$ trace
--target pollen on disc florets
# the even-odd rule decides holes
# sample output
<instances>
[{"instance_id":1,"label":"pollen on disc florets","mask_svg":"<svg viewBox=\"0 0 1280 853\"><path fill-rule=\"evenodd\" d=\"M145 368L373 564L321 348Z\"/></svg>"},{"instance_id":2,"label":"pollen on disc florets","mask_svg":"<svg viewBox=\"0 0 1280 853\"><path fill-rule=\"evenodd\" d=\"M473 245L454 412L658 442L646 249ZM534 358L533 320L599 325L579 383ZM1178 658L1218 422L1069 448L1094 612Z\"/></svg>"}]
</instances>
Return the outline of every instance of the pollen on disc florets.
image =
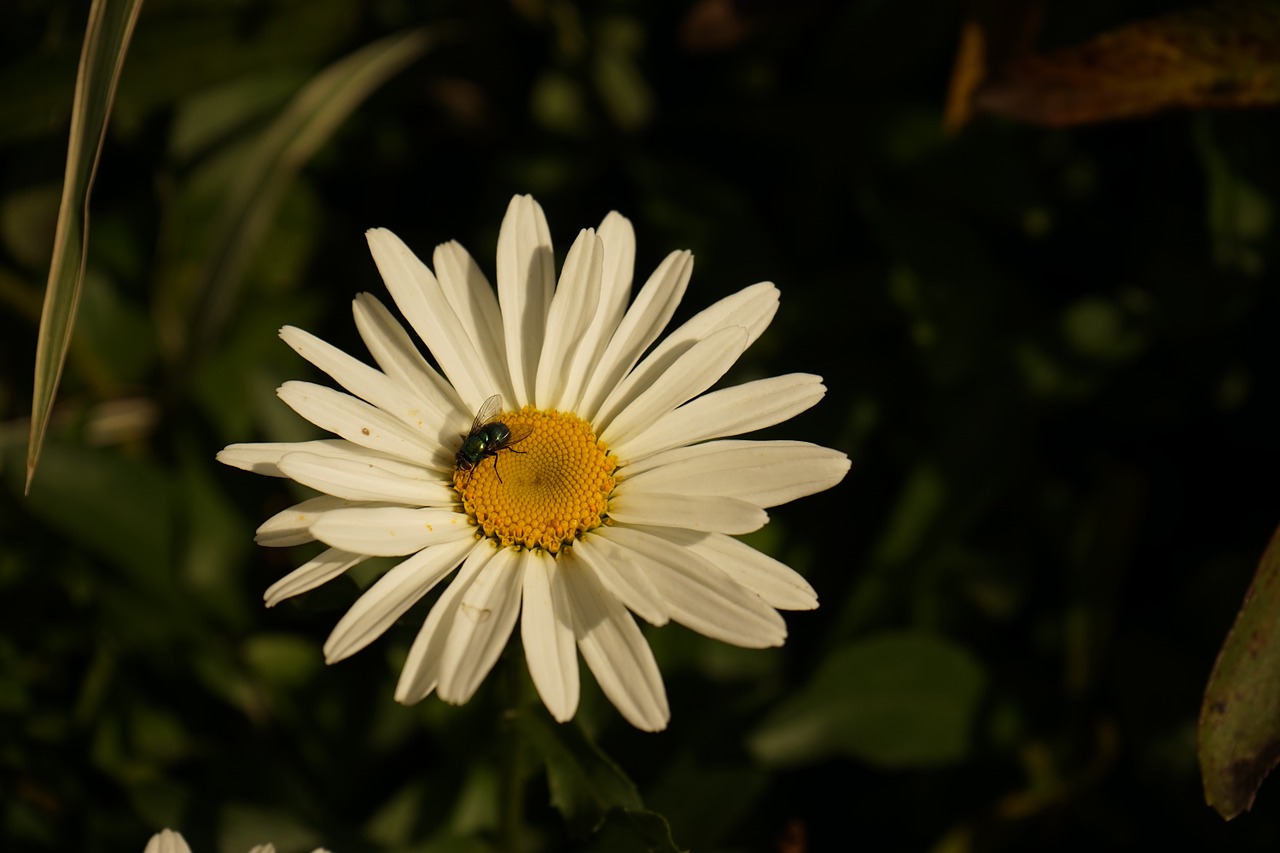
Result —
<instances>
[{"instance_id":1,"label":"pollen on disc florets","mask_svg":"<svg viewBox=\"0 0 1280 853\"><path fill-rule=\"evenodd\" d=\"M528 437L483 459L469 471L455 470L454 482L466 512L485 535L503 544L544 549L554 554L586 532L605 523L609 497L615 485L613 473L617 463L586 421L572 414L530 408L497 417L518 435L529 429Z\"/></svg>"}]
</instances>

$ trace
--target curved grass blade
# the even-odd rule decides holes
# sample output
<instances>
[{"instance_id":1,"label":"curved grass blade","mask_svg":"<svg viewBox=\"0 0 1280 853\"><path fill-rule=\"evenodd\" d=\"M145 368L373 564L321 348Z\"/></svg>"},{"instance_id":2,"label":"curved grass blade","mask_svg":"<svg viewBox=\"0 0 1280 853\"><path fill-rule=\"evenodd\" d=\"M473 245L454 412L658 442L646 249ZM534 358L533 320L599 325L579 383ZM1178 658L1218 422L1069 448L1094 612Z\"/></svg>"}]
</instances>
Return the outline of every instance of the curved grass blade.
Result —
<instances>
[{"instance_id":1,"label":"curved grass blade","mask_svg":"<svg viewBox=\"0 0 1280 853\"><path fill-rule=\"evenodd\" d=\"M78 69L71 118L66 168L36 353L31 426L27 458L26 490L30 489L68 349L84 275L89 199L110 113L127 49L142 5L142 0L93 0Z\"/></svg>"},{"instance_id":2,"label":"curved grass blade","mask_svg":"<svg viewBox=\"0 0 1280 853\"><path fill-rule=\"evenodd\" d=\"M209 243L203 273L195 289L190 324L166 324L176 328L193 328L184 358L188 363L215 340L235 304L243 274L261 240L273 222L278 206L296 173L346 119L370 94L422 55L433 41L425 30L416 30L383 38L332 64L304 86L262 135L233 184L228 189Z\"/></svg>"}]
</instances>

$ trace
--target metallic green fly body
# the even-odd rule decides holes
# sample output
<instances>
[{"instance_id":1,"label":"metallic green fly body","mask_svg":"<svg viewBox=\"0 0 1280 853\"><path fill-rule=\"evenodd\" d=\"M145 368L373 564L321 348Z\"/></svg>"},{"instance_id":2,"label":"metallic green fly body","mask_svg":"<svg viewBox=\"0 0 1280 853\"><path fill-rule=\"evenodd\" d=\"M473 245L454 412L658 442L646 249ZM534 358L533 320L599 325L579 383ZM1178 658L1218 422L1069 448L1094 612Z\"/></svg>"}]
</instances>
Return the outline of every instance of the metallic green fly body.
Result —
<instances>
[{"instance_id":1,"label":"metallic green fly body","mask_svg":"<svg viewBox=\"0 0 1280 853\"><path fill-rule=\"evenodd\" d=\"M504 449L519 453L510 446L526 439L533 429L520 424L514 429L496 418L502 407L502 399L499 393L488 398L480 408L467 435L455 456L457 470L469 473L486 458L494 458L494 470L501 483L501 477L497 470L497 454Z\"/></svg>"}]
</instances>

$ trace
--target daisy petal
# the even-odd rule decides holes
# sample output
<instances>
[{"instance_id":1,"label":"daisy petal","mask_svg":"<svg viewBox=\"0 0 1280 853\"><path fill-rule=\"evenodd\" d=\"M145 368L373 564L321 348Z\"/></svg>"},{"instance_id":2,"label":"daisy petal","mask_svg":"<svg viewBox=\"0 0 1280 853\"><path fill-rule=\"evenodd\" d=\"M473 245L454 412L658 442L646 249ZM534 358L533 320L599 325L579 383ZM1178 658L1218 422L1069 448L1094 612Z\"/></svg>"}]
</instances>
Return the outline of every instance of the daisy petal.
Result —
<instances>
[{"instance_id":1,"label":"daisy petal","mask_svg":"<svg viewBox=\"0 0 1280 853\"><path fill-rule=\"evenodd\" d=\"M333 548L329 548L276 582L269 587L264 594L264 600L267 607L273 607L282 601L309 591L327 582L367 559L366 555L353 553Z\"/></svg>"},{"instance_id":2,"label":"daisy petal","mask_svg":"<svg viewBox=\"0 0 1280 853\"><path fill-rule=\"evenodd\" d=\"M485 368L485 362L479 356L432 273L395 235L385 229L371 229L367 234L368 243L379 270L398 307L434 355L443 372L449 379L468 408L475 409L492 393L496 383Z\"/></svg>"},{"instance_id":3,"label":"daisy petal","mask_svg":"<svg viewBox=\"0 0 1280 853\"><path fill-rule=\"evenodd\" d=\"M366 461L327 458L313 453L293 453L283 458L279 464L280 469L295 481L330 495L352 501L377 501L389 503L401 503L413 506L452 506L457 500L457 491L422 469L418 469L418 477L409 477Z\"/></svg>"},{"instance_id":4,"label":"daisy petal","mask_svg":"<svg viewBox=\"0 0 1280 853\"><path fill-rule=\"evenodd\" d=\"M765 428L787 420L806 410L822 399L826 390L819 376L804 374L792 374L748 382L740 385L709 392L662 416L643 432L613 450L632 465L650 455L679 446L690 445L710 439L742 434Z\"/></svg>"},{"instance_id":5,"label":"daisy petal","mask_svg":"<svg viewBox=\"0 0 1280 853\"><path fill-rule=\"evenodd\" d=\"M601 405L613 390L617 387L670 320L685 292L693 270L693 258L691 253L684 251L669 254L647 281L619 323L601 357L593 366L578 412L583 417L594 421Z\"/></svg>"},{"instance_id":6,"label":"daisy petal","mask_svg":"<svg viewBox=\"0 0 1280 853\"><path fill-rule=\"evenodd\" d=\"M759 283L721 300L698 314L667 336L613 388L592 420L600 426L607 425L615 416L616 412L626 407L641 393L669 375L692 346L724 329L739 328L746 330L744 352L767 327L778 308L778 291L771 283Z\"/></svg>"},{"instance_id":7,"label":"daisy petal","mask_svg":"<svg viewBox=\"0 0 1280 853\"><path fill-rule=\"evenodd\" d=\"M230 466L266 476L279 477L287 476L277 468L279 461L287 454L298 451L311 452L320 452L320 448L334 448L334 452L341 454L348 448L363 452L367 450L343 440L334 439L303 442L246 443L229 445L216 455L217 461ZM383 455L382 458L392 458Z\"/></svg>"},{"instance_id":8,"label":"daisy petal","mask_svg":"<svg viewBox=\"0 0 1280 853\"><path fill-rule=\"evenodd\" d=\"M377 298L367 293L360 293L353 302L353 316L362 339L382 371L406 387L419 389L429 401L437 401L451 416L466 417L467 410L454 388L425 360L402 325Z\"/></svg>"},{"instance_id":9,"label":"daisy petal","mask_svg":"<svg viewBox=\"0 0 1280 853\"><path fill-rule=\"evenodd\" d=\"M458 612L458 602L487 563L498 553L498 549L491 540L482 540L474 545L464 561L460 570L432 608L410 649L396 688L395 700L403 704L414 704L429 695L437 685L444 646Z\"/></svg>"},{"instance_id":10,"label":"daisy petal","mask_svg":"<svg viewBox=\"0 0 1280 853\"><path fill-rule=\"evenodd\" d=\"M280 337L305 359L326 373L352 394L385 412L392 414L418 433L440 437L448 422L447 409L442 409L429 399L422 397L410 386L402 386L386 374L364 363L302 329L286 325L280 332Z\"/></svg>"},{"instance_id":11,"label":"daisy petal","mask_svg":"<svg viewBox=\"0 0 1280 853\"><path fill-rule=\"evenodd\" d=\"M307 382L290 381L283 384L277 391L278 396L297 413L314 424L355 444L403 459L416 460L429 455L429 448L436 446L437 442L416 431L395 417L359 399L326 387Z\"/></svg>"},{"instance_id":12,"label":"daisy petal","mask_svg":"<svg viewBox=\"0 0 1280 853\"><path fill-rule=\"evenodd\" d=\"M312 524L311 531L315 538L333 547L374 556L404 556L427 547L473 536L473 529L466 516L453 510L436 508L370 507L358 506L326 513Z\"/></svg>"},{"instance_id":13,"label":"daisy petal","mask_svg":"<svg viewBox=\"0 0 1280 853\"><path fill-rule=\"evenodd\" d=\"M165 829L151 837L143 853L191 853L190 848L181 834L169 829Z\"/></svg>"},{"instance_id":14,"label":"daisy petal","mask_svg":"<svg viewBox=\"0 0 1280 853\"><path fill-rule=\"evenodd\" d=\"M731 327L717 331L688 349L660 376L640 393L628 399L626 391L620 391L617 399L612 394L603 407L604 412L613 409L617 400L626 400L624 408L603 428L601 439L610 446L625 442L650 427L657 419L701 393L722 377L741 355L747 345L747 331L740 327Z\"/></svg>"},{"instance_id":15,"label":"daisy petal","mask_svg":"<svg viewBox=\"0 0 1280 853\"><path fill-rule=\"evenodd\" d=\"M402 615L463 561L475 543L466 539L424 549L405 560L390 570L360 596L335 627L324 645L325 662L332 664L357 652L379 637Z\"/></svg>"},{"instance_id":16,"label":"daisy petal","mask_svg":"<svg viewBox=\"0 0 1280 853\"><path fill-rule=\"evenodd\" d=\"M538 364L535 401L542 408L565 409L563 396L569 366L596 313L603 260L603 245L593 229L584 229L569 251L546 321L546 334Z\"/></svg>"},{"instance_id":17,"label":"daisy petal","mask_svg":"<svg viewBox=\"0 0 1280 853\"><path fill-rule=\"evenodd\" d=\"M484 567L460 599L457 616L453 621L446 640L441 661L438 694L446 703L463 704L470 698L496 662L508 640L520 611L522 575L532 560L530 552L503 548Z\"/></svg>"},{"instance_id":18,"label":"daisy petal","mask_svg":"<svg viewBox=\"0 0 1280 853\"><path fill-rule=\"evenodd\" d=\"M609 515L612 519L623 523L687 528L695 530L736 534L749 533L767 524L768 515L759 507L746 501L718 495L696 495L642 492L621 491L610 503Z\"/></svg>"},{"instance_id":19,"label":"daisy petal","mask_svg":"<svg viewBox=\"0 0 1280 853\"><path fill-rule=\"evenodd\" d=\"M496 263L499 301L501 305L508 366L514 394L513 404L517 409L532 402L536 383L538 357L542 350L548 312L552 302L555 280L553 253L549 228L541 207L528 195L513 197L499 231Z\"/></svg>"},{"instance_id":20,"label":"daisy petal","mask_svg":"<svg viewBox=\"0 0 1280 853\"><path fill-rule=\"evenodd\" d=\"M289 547L316 541L311 532L311 526L326 512L351 506L350 502L340 498L324 495L304 501L278 513L261 524L256 531L255 543L267 547Z\"/></svg>"},{"instance_id":21,"label":"daisy petal","mask_svg":"<svg viewBox=\"0 0 1280 853\"><path fill-rule=\"evenodd\" d=\"M642 373L647 366L658 369L670 361L668 355L683 352L693 343L706 338L723 328L738 327L746 329L748 333L746 348L755 342L772 321L779 305L779 292L771 282L759 282L722 299L695 315L664 338L636 371Z\"/></svg>"},{"instance_id":22,"label":"daisy petal","mask_svg":"<svg viewBox=\"0 0 1280 853\"><path fill-rule=\"evenodd\" d=\"M593 535L584 537L573 546L573 551L580 561L589 565L605 588L625 606L651 624L657 626L665 625L669 620L669 607L640 564L645 560L644 556L633 551L619 546L607 537Z\"/></svg>"},{"instance_id":23,"label":"daisy petal","mask_svg":"<svg viewBox=\"0 0 1280 853\"><path fill-rule=\"evenodd\" d=\"M604 250L597 307L589 326L582 335L565 380L563 407L567 410L577 410L588 379L600 363L611 338L625 312L633 276L635 253L634 229L628 219L613 211L605 217L597 233Z\"/></svg>"},{"instance_id":24,"label":"daisy petal","mask_svg":"<svg viewBox=\"0 0 1280 853\"><path fill-rule=\"evenodd\" d=\"M615 526L606 529L603 535L650 558L645 564L646 571L668 604L674 620L706 636L743 647L758 648L782 645L786 636L786 624L777 611L712 564L684 549L659 533Z\"/></svg>"},{"instance_id":25,"label":"daisy petal","mask_svg":"<svg viewBox=\"0 0 1280 853\"><path fill-rule=\"evenodd\" d=\"M494 386L494 391L514 400L513 392L509 381L501 310L492 286L470 254L455 240L436 246L433 260L437 277L447 300L472 341L478 356L485 360L487 372L498 384Z\"/></svg>"},{"instance_id":26,"label":"daisy petal","mask_svg":"<svg viewBox=\"0 0 1280 853\"><path fill-rule=\"evenodd\" d=\"M530 675L546 707L558 722L565 722L573 717L579 701L579 674L570 607L567 601L562 569L556 559L541 551L533 551L525 568L522 593L521 636Z\"/></svg>"},{"instance_id":27,"label":"daisy petal","mask_svg":"<svg viewBox=\"0 0 1280 853\"><path fill-rule=\"evenodd\" d=\"M818 607L817 594L805 579L789 567L734 538L720 534L706 534L676 529L651 530L651 532L690 550L723 571L745 588L755 593L769 606L782 610L810 610Z\"/></svg>"},{"instance_id":28,"label":"daisy petal","mask_svg":"<svg viewBox=\"0 0 1280 853\"><path fill-rule=\"evenodd\" d=\"M849 459L841 452L804 442L723 440L670 450L649 458L638 473L626 479L626 494L730 495L760 507L776 506L829 488L841 481L850 467Z\"/></svg>"},{"instance_id":29,"label":"daisy petal","mask_svg":"<svg viewBox=\"0 0 1280 853\"><path fill-rule=\"evenodd\" d=\"M644 731L660 731L666 727L670 714L662 678L649 645L630 614L603 586L595 571L576 556L573 548L560 555L565 562L564 575L567 597L579 648L602 691L631 724Z\"/></svg>"},{"instance_id":30,"label":"daisy petal","mask_svg":"<svg viewBox=\"0 0 1280 853\"><path fill-rule=\"evenodd\" d=\"M285 476L279 469L280 460L292 453L303 453L316 456L341 464L373 466L405 479L440 479L438 472L447 473L450 478L455 464L454 455L443 448L435 448L429 456L419 454L422 458L409 461L339 439L283 444L273 445L287 450L277 455L274 461L279 476Z\"/></svg>"}]
</instances>

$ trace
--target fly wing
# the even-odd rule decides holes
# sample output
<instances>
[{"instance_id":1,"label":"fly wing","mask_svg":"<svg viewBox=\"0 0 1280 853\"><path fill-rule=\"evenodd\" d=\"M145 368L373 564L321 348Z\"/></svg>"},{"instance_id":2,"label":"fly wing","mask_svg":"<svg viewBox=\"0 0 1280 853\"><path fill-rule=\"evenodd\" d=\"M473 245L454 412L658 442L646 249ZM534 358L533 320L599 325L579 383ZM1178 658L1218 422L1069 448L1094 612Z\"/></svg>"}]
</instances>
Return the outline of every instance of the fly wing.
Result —
<instances>
[{"instance_id":1,"label":"fly wing","mask_svg":"<svg viewBox=\"0 0 1280 853\"><path fill-rule=\"evenodd\" d=\"M470 433L473 434L479 430L484 425L493 420L500 411L502 407L502 399L500 394L494 394L487 399L482 405L478 411L471 427Z\"/></svg>"},{"instance_id":2,"label":"fly wing","mask_svg":"<svg viewBox=\"0 0 1280 853\"><path fill-rule=\"evenodd\" d=\"M508 440L504 442L504 447L509 447L518 443L529 437L533 433L534 427L528 424L518 423L514 425L508 424L508 428L511 434Z\"/></svg>"}]
</instances>

